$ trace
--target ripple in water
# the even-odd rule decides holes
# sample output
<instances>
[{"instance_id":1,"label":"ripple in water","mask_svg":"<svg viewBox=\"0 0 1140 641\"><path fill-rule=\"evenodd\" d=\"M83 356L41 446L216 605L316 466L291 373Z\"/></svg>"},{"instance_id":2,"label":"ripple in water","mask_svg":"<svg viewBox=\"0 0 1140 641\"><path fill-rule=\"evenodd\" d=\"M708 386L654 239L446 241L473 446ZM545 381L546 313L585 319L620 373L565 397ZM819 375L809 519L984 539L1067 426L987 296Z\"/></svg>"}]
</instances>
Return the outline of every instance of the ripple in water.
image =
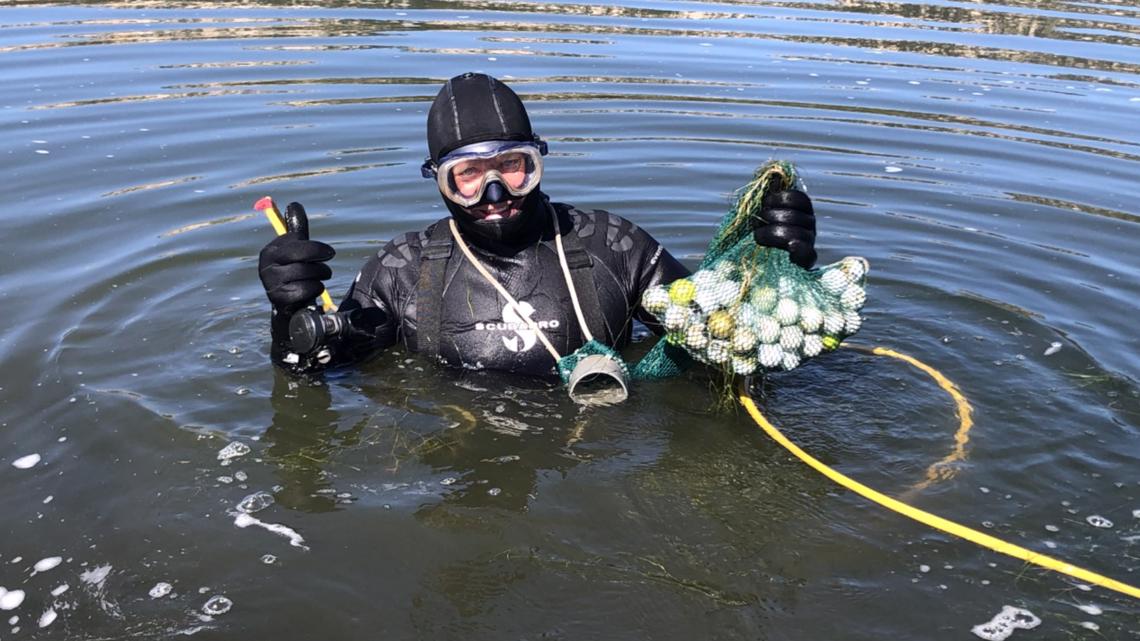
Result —
<instances>
[{"instance_id":1,"label":"ripple in water","mask_svg":"<svg viewBox=\"0 0 1140 641\"><path fill-rule=\"evenodd\" d=\"M212 616L222 615L230 611L233 605L232 601L226 597L221 595L215 595L208 600L202 607L202 611L206 614Z\"/></svg>"},{"instance_id":2,"label":"ripple in water","mask_svg":"<svg viewBox=\"0 0 1140 641\"><path fill-rule=\"evenodd\" d=\"M267 508L273 504L274 500L273 496L266 492L262 491L257 492L249 495L242 499L237 506L238 510L246 514L252 514L258 512Z\"/></svg>"},{"instance_id":3,"label":"ripple in water","mask_svg":"<svg viewBox=\"0 0 1140 641\"><path fill-rule=\"evenodd\" d=\"M1095 527L1100 528L1109 529L1113 527L1114 523L1110 520L1104 517L1097 515L1091 515L1086 518L1086 520L1089 524Z\"/></svg>"}]
</instances>

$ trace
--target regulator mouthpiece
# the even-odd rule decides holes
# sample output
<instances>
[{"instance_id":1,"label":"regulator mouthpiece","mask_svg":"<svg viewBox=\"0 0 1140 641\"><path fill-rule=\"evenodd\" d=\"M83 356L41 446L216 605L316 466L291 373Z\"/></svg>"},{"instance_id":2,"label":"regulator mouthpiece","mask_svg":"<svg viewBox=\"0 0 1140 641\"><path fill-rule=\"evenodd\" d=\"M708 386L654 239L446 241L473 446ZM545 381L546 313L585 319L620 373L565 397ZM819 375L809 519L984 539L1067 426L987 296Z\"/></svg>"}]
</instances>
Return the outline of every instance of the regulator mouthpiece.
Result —
<instances>
[{"instance_id":1,"label":"regulator mouthpiece","mask_svg":"<svg viewBox=\"0 0 1140 641\"><path fill-rule=\"evenodd\" d=\"M628 398L628 379L619 362L606 355L594 354L582 358L571 371L567 383L569 394L573 401L586 405L607 405L619 403Z\"/></svg>"}]
</instances>

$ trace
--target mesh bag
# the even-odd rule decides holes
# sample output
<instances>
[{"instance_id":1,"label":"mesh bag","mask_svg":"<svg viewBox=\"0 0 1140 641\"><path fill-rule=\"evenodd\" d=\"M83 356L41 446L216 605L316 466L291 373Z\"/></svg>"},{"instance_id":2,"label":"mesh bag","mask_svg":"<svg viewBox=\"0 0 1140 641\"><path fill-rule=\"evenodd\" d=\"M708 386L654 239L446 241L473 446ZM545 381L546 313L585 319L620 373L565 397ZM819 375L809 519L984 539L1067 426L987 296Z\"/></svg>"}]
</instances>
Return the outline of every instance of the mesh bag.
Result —
<instances>
[{"instance_id":1,"label":"mesh bag","mask_svg":"<svg viewBox=\"0 0 1140 641\"><path fill-rule=\"evenodd\" d=\"M644 308L658 318L667 334L634 369L634 378L661 378L681 372L685 364L681 353L729 374L747 375L767 371L790 370L809 359L839 346L840 342L860 329L862 321L859 311L867 300L864 288L868 265L865 259L853 256L808 272L791 262L786 251L756 245L749 220L758 214L766 192L801 187L790 163L774 161L759 167L753 179L738 192L735 204L722 221L698 270L690 277L645 291L641 301Z\"/></svg>"}]
</instances>

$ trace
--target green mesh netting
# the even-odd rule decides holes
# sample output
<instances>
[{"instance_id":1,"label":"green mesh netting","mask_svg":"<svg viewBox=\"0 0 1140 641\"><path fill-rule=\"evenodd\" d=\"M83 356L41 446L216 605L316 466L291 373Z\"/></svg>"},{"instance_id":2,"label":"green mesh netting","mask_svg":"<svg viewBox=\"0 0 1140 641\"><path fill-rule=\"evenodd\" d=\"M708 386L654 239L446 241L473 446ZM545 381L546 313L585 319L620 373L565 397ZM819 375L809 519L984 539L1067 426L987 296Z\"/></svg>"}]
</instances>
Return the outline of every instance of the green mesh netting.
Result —
<instances>
[{"instance_id":1,"label":"green mesh netting","mask_svg":"<svg viewBox=\"0 0 1140 641\"><path fill-rule=\"evenodd\" d=\"M615 361L623 374L627 379L631 378L631 372L628 366L615 349L595 340L590 340L574 352L561 358L557 364L562 383L568 383L571 373L583 358L593 355L600 355L608 357Z\"/></svg>"},{"instance_id":2,"label":"green mesh netting","mask_svg":"<svg viewBox=\"0 0 1140 641\"><path fill-rule=\"evenodd\" d=\"M748 375L756 372L793 369L805 360L835 348L863 324L859 312L866 299L864 287L868 265L864 258L850 257L809 272L791 263L787 252L756 245L749 220L758 214L766 192L802 187L791 163L772 160L759 168L751 181L737 192L734 205L721 222L697 271L690 277L648 290L643 295L641 305L660 320L666 331L664 338L632 368L628 368L614 350L594 341L561 360L558 366L564 382L575 364L587 354L604 354L617 361L633 379L662 379L682 373L694 359L730 375Z\"/></svg>"}]
</instances>

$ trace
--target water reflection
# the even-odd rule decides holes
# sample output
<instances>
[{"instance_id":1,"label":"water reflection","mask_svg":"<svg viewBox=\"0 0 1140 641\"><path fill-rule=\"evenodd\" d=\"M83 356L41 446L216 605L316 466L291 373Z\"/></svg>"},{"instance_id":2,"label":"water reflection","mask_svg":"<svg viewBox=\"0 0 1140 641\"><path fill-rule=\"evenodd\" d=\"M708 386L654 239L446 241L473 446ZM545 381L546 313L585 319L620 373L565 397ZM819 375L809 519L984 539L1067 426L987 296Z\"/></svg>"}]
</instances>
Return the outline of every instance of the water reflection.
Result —
<instances>
[{"instance_id":1,"label":"water reflection","mask_svg":"<svg viewBox=\"0 0 1140 641\"><path fill-rule=\"evenodd\" d=\"M781 4L778 10L799 10L819 15L813 19L801 17L799 24L809 24L814 20L832 26L850 24L881 33L874 38L778 32L759 29L753 31L617 24L605 19L630 18L652 22L718 22L734 25L778 16L704 11L678 11L602 5L506 3L331 3L335 6L455 10L468 6L479 11L480 19L417 19L408 14L391 19L366 19L284 18L267 22L264 18L212 20L208 22L245 21L253 26L200 26L206 20L188 20L186 28L103 32L92 34L66 34L64 41L15 45L0 49L0 53L67 46L118 45L197 40L241 40L275 38L303 39L372 37L421 31L497 31L517 34L535 32L568 36L519 37L536 42L580 45L610 44L605 40L579 37L573 34L597 34L714 40L763 39L942 56L1026 63L1136 74L1140 64L1057 52L1002 48L961 42L956 38L946 41L889 37L892 31L913 31L915 35L932 30L953 34L962 30L982 34L1032 38L1034 44L1052 40L1125 47L1135 44L1136 31L1126 23L1072 18L1072 13L1104 14L1104 8L1058 3L1068 15L1060 16L970 9L948 5L856 2L831 4ZM545 52L528 49L425 48L400 46L406 52L459 55L546 56L593 57L584 52ZM599 22L549 23L487 19L498 12L523 16L530 14L600 18ZM877 21L838 17L842 14L899 16L909 22ZM71 25L117 25L117 20L77 21ZM138 3L110 3L102 6L138 8ZM229 6L193 3L195 9L221 8ZM143 25L162 24L167 21L143 21ZM319 48L342 46L334 45L304 45ZM349 47L375 47L380 45L353 45ZM268 48L291 45L263 45Z\"/></svg>"},{"instance_id":2,"label":"water reflection","mask_svg":"<svg viewBox=\"0 0 1140 641\"><path fill-rule=\"evenodd\" d=\"M285 507L307 511L327 511L356 498L349 490L351 485L385 503L411 508L426 521L447 520L453 506L524 510L536 497L539 479L552 471L562 476L590 454L573 450L586 428L587 419L563 414L576 409L563 404L559 387L535 387L531 381L494 380L498 393L484 386L489 376L435 372L429 378L452 378L448 387L460 385L463 403L434 404L429 391L439 384L419 389L417 382L394 387L372 382L351 385L350 391L371 408L363 417L351 418L336 408L330 388L344 385L343 381L298 380L276 371L272 394L273 420L262 437L266 457L275 464L279 480L276 498ZM423 481L425 467L434 486ZM359 473L368 481L350 482Z\"/></svg>"},{"instance_id":3,"label":"water reflection","mask_svg":"<svg viewBox=\"0 0 1140 641\"><path fill-rule=\"evenodd\" d=\"M1129 573L1136 489L1129 476L1140 409L1131 352L1136 213L1128 209L1140 148L1128 123L1137 100L1135 8L1099 3L974 2L970 3L760 2L609 5L510 2L164 3L114 2L5 11L0 57L7 62L8 181L26 215L12 216L0 298L10 302L33 290L37 305L13 305L2 352L14 366L0 386L4 438L53 462L9 475L10 553L39 558L98 543L81 561L114 564L110 587L65 613L53 627L160 636L201 606L197 586L227 589L235 612L211 622L230 637L305 603L323 616L289 620L279 638L383 635L396 617L411 627L396 638L476 638L488 628L508 637L596 638L631 630L638 638L700 638L711 629L740 638L926 637L987 619L999 594L1023 600L1065 633L1080 632L1055 594L1069 587L898 524L789 460L738 416L708 414L703 380L663 383L604 413L579 414L555 389L426 371L402 354L316 385L284 378L267 363L263 297L251 265L268 232L239 188L303 189L337 217L325 230L339 250L335 291L342 291L362 258L419 214L437 215L435 193L390 167L421 159L423 110L444 78L473 66L512 76L557 146L559 192L635 216L672 248L699 253L739 169L779 149L810 168L827 249L868 253L878 270L866 337L936 362L970 394L979 418L957 478L919 491L916 501L1017 538L1036 539L1045 524L1064 557ZM772 418L812 452L884 490L907 488L952 447L953 418L942 394L895 368L840 354L766 388ZM251 491L271 491L281 506L263 516L301 531L312 549L303 553L269 532L237 529L226 511ZM1130 631L1127 605L1097 593L1087 598L1112 604L1096 620L1110 637ZM228 441L249 441L242 482L214 456ZM110 620L98 604L104 595L131 621L160 616L152 631ZM146 588L172 580L189 598L147 603ZM57 575L42 574L29 584L46 606ZM21 565L5 563L0 585L22 585ZM1093 530L1084 518L1092 511L1116 521L1114 530ZM272 567L257 561L267 550L282 556Z\"/></svg>"}]
</instances>

